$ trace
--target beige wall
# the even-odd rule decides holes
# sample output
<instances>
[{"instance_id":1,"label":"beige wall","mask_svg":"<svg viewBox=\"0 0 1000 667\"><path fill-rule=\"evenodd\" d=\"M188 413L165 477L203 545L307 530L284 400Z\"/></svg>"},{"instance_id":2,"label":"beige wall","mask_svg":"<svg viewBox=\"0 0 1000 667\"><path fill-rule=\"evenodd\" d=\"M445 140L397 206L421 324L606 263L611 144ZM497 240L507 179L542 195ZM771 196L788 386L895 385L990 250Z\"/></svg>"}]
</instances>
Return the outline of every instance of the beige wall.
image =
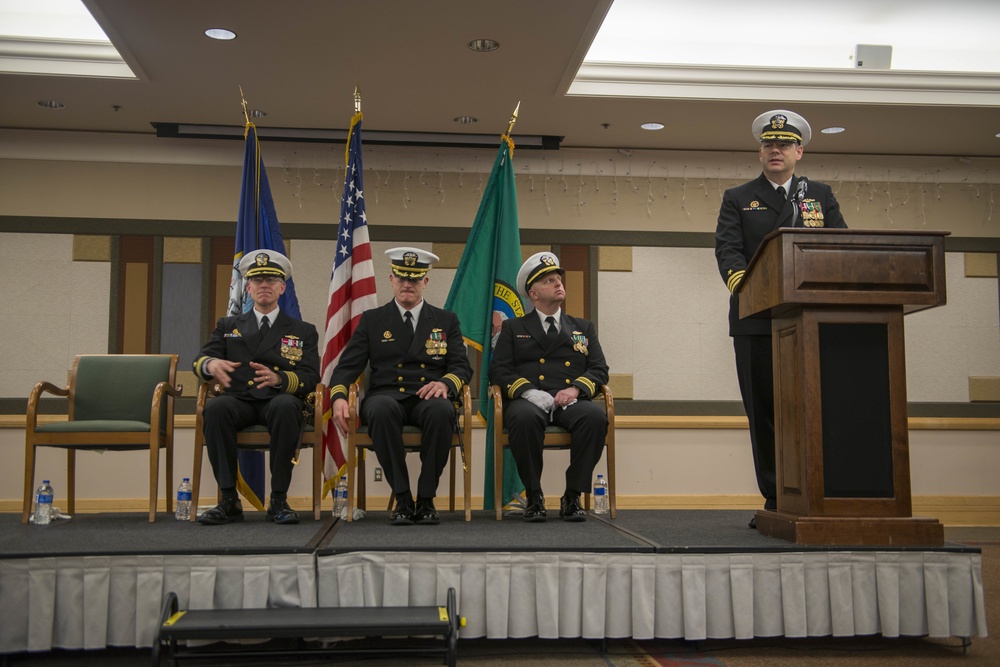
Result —
<instances>
[{"instance_id":1,"label":"beige wall","mask_svg":"<svg viewBox=\"0 0 1000 667\"><path fill-rule=\"evenodd\" d=\"M243 146L237 141L164 139L145 136L0 130L0 215L233 221L236 217ZM714 231L722 190L760 174L755 149L750 144L746 153L566 149L554 152L515 149L514 162L521 228L656 231ZM798 173L833 185L849 225L856 228L946 230L960 237L1000 237L996 174L1000 172L1000 159L978 158L963 162L947 157L839 156L812 154L807 149ZM457 227L470 226L496 153L495 149L373 147L364 149L366 201L370 224ZM261 149L280 221L328 224L338 216L344 172L342 146L262 142Z\"/></svg>"},{"instance_id":2,"label":"beige wall","mask_svg":"<svg viewBox=\"0 0 1000 667\"><path fill-rule=\"evenodd\" d=\"M70 136L60 143L49 135L0 131L0 216L232 221L236 216L242 147L238 142L196 142L147 138ZM631 271L600 271L597 296L601 338L613 372L632 375L635 398L655 400L739 400L725 317L727 294L709 248L634 247ZM722 189L757 175L754 155L563 151L551 154L515 152L521 228L713 232ZM40 379L62 384L75 353L107 351L110 264L72 261L72 234L0 233L0 279L6 287L5 312L19 334L0 353L0 398L23 397ZM993 238L1000 234L990 169L999 174L1000 161L808 156L800 172L834 184L849 224L856 228L951 230L956 237ZM1000 320L996 278L966 278L963 253L947 253L948 305L906 317L909 400L968 402L968 376L1000 375ZM743 429L619 430L618 484L622 499L734 497L737 505L757 502L747 432ZM421 227L469 227L476 211L494 151L366 149L366 195L369 223ZM994 431L916 431L911 435L913 491L917 494L1000 497L1000 440ZM332 224L339 208L342 149L262 144L279 218L286 223ZM142 507L145 488L142 454L80 455L78 495L83 499L129 498ZM334 241L291 241L298 293L304 319L323 324ZM0 427L0 508L12 509L22 494L23 430ZM45 450L39 454L38 473L52 478L58 498L65 487L65 455ZM443 304L455 270L436 269L426 295L430 302ZM192 431L185 427L178 432L176 475L191 471ZM559 454L548 457L544 481L549 494L561 493L563 463ZM374 244L380 302L387 299L383 250L399 242ZM475 432L474 495L482 495L483 433ZM307 496L305 465L296 474L291 495ZM203 492L215 491L209 474ZM372 494L387 492L376 484Z\"/></svg>"}]
</instances>

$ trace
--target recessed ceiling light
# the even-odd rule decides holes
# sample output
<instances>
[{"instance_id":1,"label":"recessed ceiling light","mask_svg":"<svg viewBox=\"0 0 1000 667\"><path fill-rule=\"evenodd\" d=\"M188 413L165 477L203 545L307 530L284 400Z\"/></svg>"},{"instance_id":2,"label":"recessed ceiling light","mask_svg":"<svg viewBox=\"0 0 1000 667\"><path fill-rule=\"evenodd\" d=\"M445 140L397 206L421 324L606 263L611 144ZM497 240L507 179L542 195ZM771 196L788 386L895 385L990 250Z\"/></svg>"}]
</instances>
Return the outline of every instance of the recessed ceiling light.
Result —
<instances>
[{"instance_id":1,"label":"recessed ceiling light","mask_svg":"<svg viewBox=\"0 0 1000 667\"><path fill-rule=\"evenodd\" d=\"M210 38L225 41L236 39L236 33L230 30L222 28L211 28L206 30L204 34Z\"/></svg>"},{"instance_id":2,"label":"recessed ceiling light","mask_svg":"<svg viewBox=\"0 0 1000 667\"><path fill-rule=\"evenodd\" d=\"M826 134L836 134L844 132L846 128L834 126L832 127L828 127L821 130L821 133Z\"/></svg>"},{"instance_id":3,"label":"recessed ceiling light","mask_svg":"<svg viewBox=\"0 0 1000 667\"><path fill-rule=\"evenodd\" d=\"M37 105L43 108L52 109L61 109L65 107L64 104L57 101L49 100L41 100L37 102Z\"/></svg>"},{"instance_id":4,"label":"recessed ceiling light","mask_svg":"<svg viewBox=\"0 0 1000 667\"><path fill-rule=\"evenodd\" d=\"M267 116L267 114L265 111L257 109L251 109L248 113L249 117L259 118Z\"/></svg>"},{"instance_id":5,"label":"recessed ceiling light","mask_svg":"<svg viewBox=\"0 0 1000 667\"><path fill-rule=\"evenodd\" d=\"M642 124L641 127L642 129L647 130L654 131L663 129L665 127L664 124L656 122L648 122Z\"/></svg>"},{"instance_id":6,"label":"recessed ceiling light","mask_svg":"<svg viewBox=\"0 0 1000 667\"><path fill-rule=\"evenodd\" d=\"M496 41L491 39L476 39L468 42L468 48L474 51L481 52L489 52L497 50L500 44Z\"/></svg>"},{"instance_id":7,"label":"recessed ceiling light","mask_svg":"<svg viewBox=\"0 0 1000 667\"><path fill-rule=\"evenodd\" d=\"M453 121L460 124L472 124L478 122L478 119L475 117L467 115L454 117Z\"/></svg>"}]
</instances>

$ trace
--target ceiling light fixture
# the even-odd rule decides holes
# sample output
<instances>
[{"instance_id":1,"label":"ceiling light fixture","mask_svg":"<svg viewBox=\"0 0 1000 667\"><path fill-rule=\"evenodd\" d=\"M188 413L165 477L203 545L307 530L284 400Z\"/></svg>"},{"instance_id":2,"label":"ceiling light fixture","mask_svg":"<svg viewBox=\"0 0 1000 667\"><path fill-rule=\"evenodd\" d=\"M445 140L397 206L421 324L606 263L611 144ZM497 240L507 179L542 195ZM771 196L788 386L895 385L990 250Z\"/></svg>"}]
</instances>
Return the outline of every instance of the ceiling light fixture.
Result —
<instances>
[{"instance_id":1,"label":"ceiling light fixture","mask_svg":"<svg viewBox=\"0 0 1000 667\"><path fill-rule=\"evenodd\" d=\"M826 134L838 134L844 132L845 128L837 126L831 126L833 127L828 127L821 130L821 133Z\"/></svg>"},{"instance_id":2,"label":"ceiling light fixture","mask_svg":"<svg viewBox=\"0 0 1000 667\"><path fill-rule=\"evenodd\" d=\"M479 121L477 118L469 115L462 115L454 118L453 121L460 124L473 124Z\"/></svg>"},{"instance_id":3,"label":"ceiling light fixture","mask_svg":"<svg viewBox=\"0 0 1000 667\"><path fill-rule=\"evenodd\" d=\"M648 123L643 123L640 127L645 130L654 131L661 130L665 127L664 124L656 122L646 122Z\"/></svg>"},{"instance_id":4,"label":"ceiling light fixture","mask_svg":"<svg viewBox=\"0 0 1000 667\"><path fill-rule=\"evenodd\" d=\"M491 52L496 50L500 47L497 41L490 39L474 39L468 43L468 48L477 52Z\"/></svg>"},{"instance_id":5,"label":"ceiling light fixture","mask_svg":"<svg viewBox=\"0 0 1000 667\"><path fill-rule=\"evenodd\" d=\"M49 100L41 100L37 102L37 105L43 108L50 109L61 109L65 107L64 104L57 101Z\"/></svg>"},{"instance_id":6,"label":"ceiling light fixture","mask_svg":"<svg viewBox=\"0 0 1000 667\"><path fill-rule=\"evenodd\" d=\"M204 34L212 39L225 41L234 40L237 36L235 32L224 28L212 28L204 30Z\"/></svg>"}]
</instances>

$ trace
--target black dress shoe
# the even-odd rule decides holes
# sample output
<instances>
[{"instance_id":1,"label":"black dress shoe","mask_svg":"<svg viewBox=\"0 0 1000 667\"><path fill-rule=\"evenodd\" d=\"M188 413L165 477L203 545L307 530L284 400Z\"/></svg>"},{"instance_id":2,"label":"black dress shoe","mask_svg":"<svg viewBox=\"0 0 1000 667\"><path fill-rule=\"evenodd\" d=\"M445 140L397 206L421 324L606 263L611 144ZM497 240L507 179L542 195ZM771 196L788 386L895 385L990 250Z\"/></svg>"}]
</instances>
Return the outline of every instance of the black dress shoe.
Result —
<instances>
[{"instance_id":1,"label":"black dress shoe","mask_svg":"<svg viewBox=\"0 0 1000 667\"><path fill-rule=\"evenodd\" d=\"M412 497L408 494L402 494L397 496L395 506L390 515L390 521L392 525L413 525L415 509Z\"/></svg>"},{"instance_id":2,"label":"black dress shoe","mask_svg":"<svg viewBox=\"0 0 1000 667\"><path fill-rule=\"evenodd\" d=\"M585 521L586 517L586 512L582 507L580 501L580 494L568 492L561 497L559 515L564 521L575 522Z\"/></svg>"},{"instance_id":3,"label":"black dress shoe","mask_svg":"<svg viewBox=\"0 0 1000 667\"><path fill-rule=\"evenodd\" d=\"M540 492L527 492L526 499L527 504L522 516L523 520L529 522L542 522L546 521L547 515L544 502L544 495Z\"/></svg>"},{"instance_id":4,"label":"black dress shoe","mask_svg":"<svg viewBox=\"0 0 1000 667\"><path fill-rule=\"evenodd\" d=\"M300 520L297 512L290 507L286 500L281 500L271 499L267 511L267 520L280 525L287 525L298 524Z\"/></svg>"},{"instance_id":5,"label":"black dress shoe","mask_svg":"<svg viewBox=\"0 0 1000 667\"><path fill-rule=\"evenodd\" d=\"M244 516L241 501L237 498L231 500L223 499L221 503L213 508L204 512L196 521L204 525L219 525L244 521Z\"/></svg>"},{"instance_id":6,"label":"black dress shoe","mask_svg":"<svg viewBox=\"0 0 1000 667\"><path fill-rule=\"evenodd\" d=\"M751 529L755 529L757 528L755 515L748 523L748 527Z\"/></svg>"},{"instance_id":7,"label":"black dress shoe","mask_svg":"<svg viewBox=\"0 0 1000 667\"><path fill-rule=\"evenodd\" d=\"M417 498L414 514L414 520L419 525L437 525L441 521L432 499Z\"/></svg>"}]
</instances>

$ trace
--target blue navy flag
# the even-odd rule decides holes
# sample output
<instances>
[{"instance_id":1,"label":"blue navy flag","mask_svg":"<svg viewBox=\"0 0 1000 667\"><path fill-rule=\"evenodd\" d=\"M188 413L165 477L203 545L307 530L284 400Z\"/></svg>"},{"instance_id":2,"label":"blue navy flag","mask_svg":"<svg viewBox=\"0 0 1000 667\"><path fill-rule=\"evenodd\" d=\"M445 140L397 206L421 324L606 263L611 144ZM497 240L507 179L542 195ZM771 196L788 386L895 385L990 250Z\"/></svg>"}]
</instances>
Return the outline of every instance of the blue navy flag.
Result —
<instances>
[{"instance_id":1,"label":"blue navy flag","mask_svg":"<svg viewBox=\"0 0 1000 667\"><path fill-rule=\"evenodd\" d=\"M239 211L237 225L232 277L227 315L233 315L251 310L254 304L246 292L246 285L238 270L238 265L244 254L260 249L275 250L287 256L259 147L259 142L254 124L248 122L245 131L245 147ZM257 510L262 510L265 485L265 460L263 452L248 450L238 450L239 469L238 490ZM302 319L292 278L286 279L286 290L279 299L279 308L292 317Z\"/></svg>"}]
</instances>

